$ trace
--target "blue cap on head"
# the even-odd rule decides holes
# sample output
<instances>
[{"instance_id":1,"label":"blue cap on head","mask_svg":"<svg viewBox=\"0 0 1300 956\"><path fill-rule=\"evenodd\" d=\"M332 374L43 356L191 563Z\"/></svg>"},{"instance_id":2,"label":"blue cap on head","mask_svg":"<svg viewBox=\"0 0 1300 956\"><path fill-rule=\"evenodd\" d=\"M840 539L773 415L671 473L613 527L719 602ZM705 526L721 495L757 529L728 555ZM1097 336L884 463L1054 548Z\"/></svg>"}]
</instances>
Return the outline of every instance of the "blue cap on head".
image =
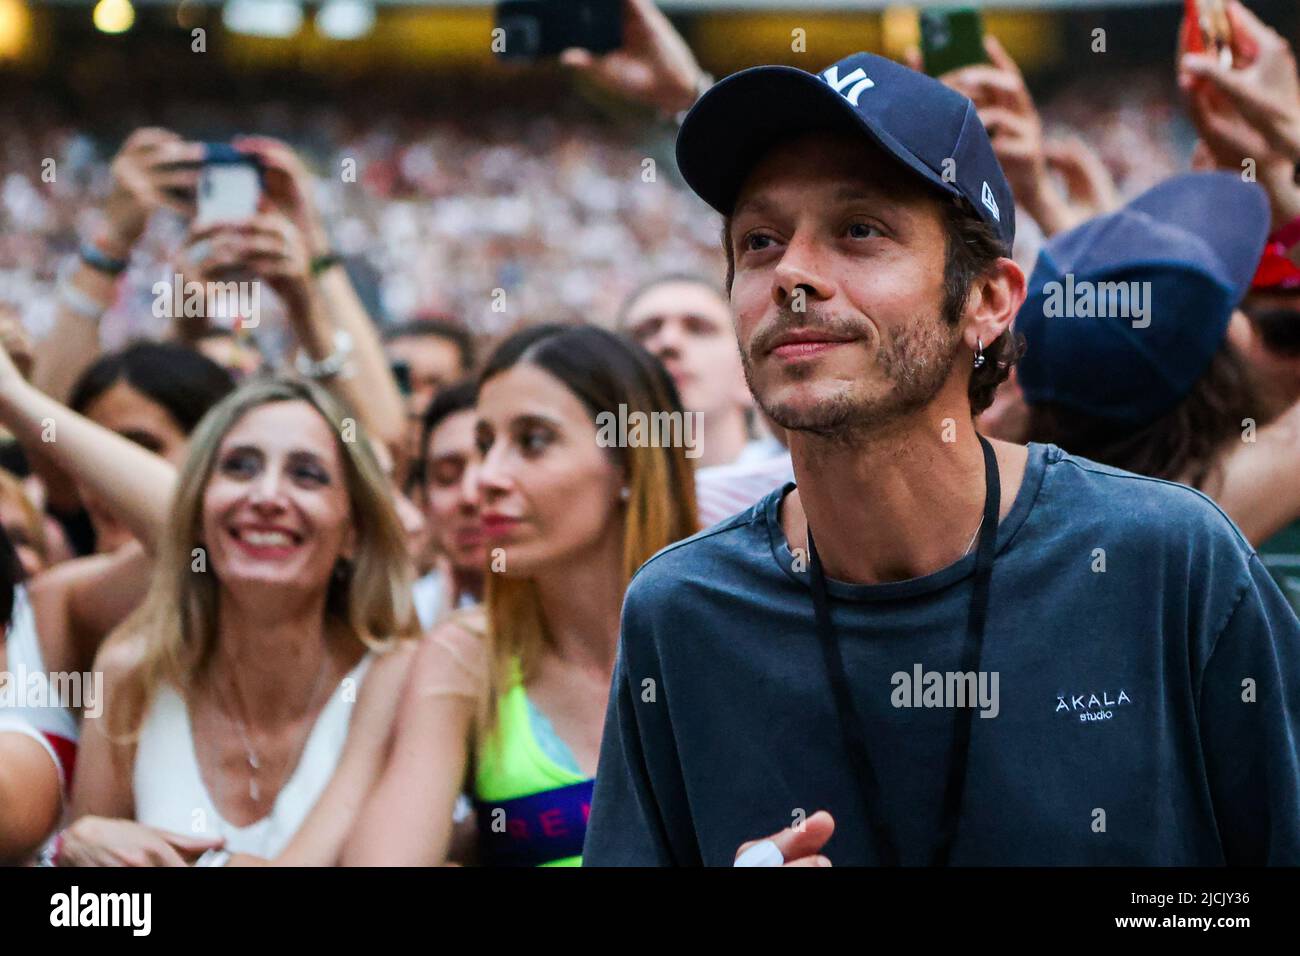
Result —
<instances>
[{"instance_id":1,"label":"blue cap on head","mask_svg":"<svg viewBox=\"0 0 1300 956\"><path fill-rule=\"evenodd\" d=\"M1100 216L1053 238L1044 246L1029 281L1028 296L1015 321L1015 329L1026 338L1026 350L1016 369L1019 383L1029 404L1049 402L1101 419L1134 426L1148 425L1178 405L1189 393L1223 343L1232 312L1247 293L1267 237L1271 217L1265 191L1229 172L1180 174L1151 189L1114 213Z\"/></svg>"},{"instance_id":2,"label":"blue cap on head","mask_svg":"<svg viewBox=\"0 0 1300 956\"><path fill-rule=\"evenodd\" d=\"M761 66L738 72L719 82L699 100L684 119L675 148L679 167L689 186L714 209L729 216L746 177L766 149L801 134L817 130L844 130L862 133L918 176L947 194L965 198L1010 250L1015 234L1015 214L1011 191L971 100L932 78L875 54L855 53L817 74L786 66Z\"/></svg>"}]
</instances>

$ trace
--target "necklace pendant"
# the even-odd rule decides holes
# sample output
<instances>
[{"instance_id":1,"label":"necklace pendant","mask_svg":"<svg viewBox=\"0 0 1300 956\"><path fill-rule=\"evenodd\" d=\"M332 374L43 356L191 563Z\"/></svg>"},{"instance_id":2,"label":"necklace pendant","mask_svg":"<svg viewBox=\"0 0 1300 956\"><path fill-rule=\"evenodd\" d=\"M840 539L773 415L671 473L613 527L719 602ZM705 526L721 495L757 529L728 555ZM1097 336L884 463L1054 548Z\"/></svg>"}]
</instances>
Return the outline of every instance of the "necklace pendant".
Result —
<instances>
[{"instance_id":1,"label":"necklace pendant","mask_svg":"<svg viewBox=\"0 0 1300 956\"><path fill-rule=\"evenodd\" d=\"M256 802L260 800L260 789L255 777L250 777L249 784L249 796L252 801Z\"/></svg>"}]
</instances>

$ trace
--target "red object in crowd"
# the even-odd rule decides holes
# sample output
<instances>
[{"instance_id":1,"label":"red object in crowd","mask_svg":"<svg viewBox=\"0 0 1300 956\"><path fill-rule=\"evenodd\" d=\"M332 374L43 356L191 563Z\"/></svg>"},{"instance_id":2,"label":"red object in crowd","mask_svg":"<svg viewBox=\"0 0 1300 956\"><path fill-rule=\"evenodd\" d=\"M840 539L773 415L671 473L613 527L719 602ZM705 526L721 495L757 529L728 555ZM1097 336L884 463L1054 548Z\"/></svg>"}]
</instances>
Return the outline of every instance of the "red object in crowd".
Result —
<instances>
[{"instance_id":1,"label":"red object in crowd","mask_svg":"<svg viewBox=\"0 0 1300 956\"><path fill-rule=\"evenodd\" d=\"M1300 269L1288 256L1288 251L1300 242L1300 217L1273 232L1269 237L1252 284L1253 290L1291 290L1300 289Z\"/></svg>"}]
</instances>

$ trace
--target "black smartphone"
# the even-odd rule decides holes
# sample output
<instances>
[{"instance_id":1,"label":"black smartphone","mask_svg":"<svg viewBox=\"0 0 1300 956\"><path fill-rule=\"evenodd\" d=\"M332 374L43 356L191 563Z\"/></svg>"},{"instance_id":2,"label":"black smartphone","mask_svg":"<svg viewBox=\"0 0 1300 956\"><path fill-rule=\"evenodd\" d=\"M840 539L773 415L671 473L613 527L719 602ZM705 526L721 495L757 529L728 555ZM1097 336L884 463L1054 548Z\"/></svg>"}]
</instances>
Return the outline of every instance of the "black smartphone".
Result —
<instances>
[{"instance_id":1,"label":"black smartphone","mask_svg":"<svg viewBox=\"0 0 1300 956\"><path fill-rule=\"evenodd\" d=\"M925 73L935 77L962 67L988 61L983 44L983 28L981 14L977 8L926 9L920 13L921 44Z\"/></svg>"},{"instance_id":2,"label":"black smartphone","mask_svg":"<svg viewBox=\"0 0 1300 956\"><path fill-rule=\"evenodd\" d=\"M497 57L509 60L533 60L556 56L566 49L577 47L599 54L611 52L622 45L623 17L622 0L501 0L495 7L495 25L503 31L500 48L494 47Z\"/></svg>"}]
</instances>

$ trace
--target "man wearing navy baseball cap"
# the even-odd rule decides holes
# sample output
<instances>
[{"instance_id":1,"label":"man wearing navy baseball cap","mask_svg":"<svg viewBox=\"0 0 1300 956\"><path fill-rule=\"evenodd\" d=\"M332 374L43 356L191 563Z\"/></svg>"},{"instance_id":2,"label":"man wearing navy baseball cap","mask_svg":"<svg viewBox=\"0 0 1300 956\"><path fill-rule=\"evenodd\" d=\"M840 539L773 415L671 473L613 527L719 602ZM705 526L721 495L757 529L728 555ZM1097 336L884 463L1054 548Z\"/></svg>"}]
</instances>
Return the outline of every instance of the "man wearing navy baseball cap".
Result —
<instances>
[{"instance_id":1,"label":"man wearing navy baseball cap","mask_svg":"<svg viewBox=\"0 0 1300 956\"><path fill-rule=\"evenodd\" d=\"M1251 288L1269 228L1270 209L1263 189L1227 172L1204 172L1179 175L1142 194L1123 208L1053 238L1040 253L1016 327L1029 345L1018 369L1020 386L1029 408L1028 436L1125 470L1186 483L1209 494L1251 542L1266 551L1272 537L1300 518L1300 444L1295 439L1300 406L1293 396L1270 402L1257 388L1246 359L1256 347L1252 325L1238 307ZM1285 591L1292 578L1270 567L1294 608L1300 608L1300 590Z\"/></svg>"},{"instance_id":2,"label":"man wearing navy baseball cap","mask_svg":"<svg viewBox=\"0 0 1300 956\"><path fill-rule=\"evenodd\" d=\"M1053 446L987 442L973 426L1017 355L1007 330L1026 295L1025 275L1009 257L1015 215L1010 191L971 102L938 82L874 55L856 54L815 75L784 66L749 69L718 83L685 117L677 147L685 180L724 217L729 289L748 383L762 409L788 431L797 484L778 489L747 511L657 554L630 582L584 857L586 865L860 865L1300 863L1300 625L1231 523L1197 492L1075 459Z\"/></svg>"}]
</instances>

